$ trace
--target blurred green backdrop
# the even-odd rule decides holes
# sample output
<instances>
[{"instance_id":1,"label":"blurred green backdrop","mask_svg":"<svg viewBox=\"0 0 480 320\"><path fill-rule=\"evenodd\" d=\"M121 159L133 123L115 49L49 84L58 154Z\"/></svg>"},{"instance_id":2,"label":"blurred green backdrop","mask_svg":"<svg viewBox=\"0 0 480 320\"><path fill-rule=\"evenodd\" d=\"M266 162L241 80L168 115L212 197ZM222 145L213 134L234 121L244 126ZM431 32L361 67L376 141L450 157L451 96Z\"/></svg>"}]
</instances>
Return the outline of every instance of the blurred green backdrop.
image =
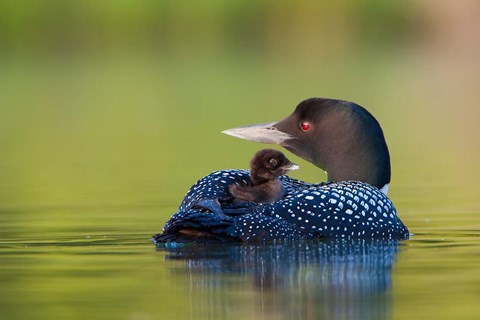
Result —
<instances>
[{"instance_id":1,"label":"blurred green backdrop","mask_svg":"<svg viewBox=\"0 0 480 320\"><path fill-rule=\"evenodd\" d=\"M168 269L184 262L166 261L149 243L150 234L156 233L175 210L189 187L199 178L218 168L246 168L253 153L264 146L222 135L219 131L237 126L278 120L288 115L301 100L316 96L351 100L369 109L381 123L391 151L393 175L389 193L403 221L417 236L406 243L393 276L394 318L478 319L478 255L479 210L480 116L480 2L476 0L249 1L49 0L0 0L0 257L0 318L13 319L83 319L87 317L145 319L150 315L161 315L167 318L196 318L200 311L193 305L212 306L209 297L192 289L192 279ZM240 279L241 286L221 294L231 298L238 318L261 317L255 306L260 295L251 294L248 279ZM302 167L291 176L310 181L326 180L323 171L289 154Z\"/></svg>"},{"instance_id":2,"label":"blurred green backdrop","mask_svg":"<svg viewBox=\"0 0 480 320\"><path fill-rule=\"evenodd\" d=\"M480 22L475 18L480 9L476 1L451 2L430 0L389 2L377 0L352 1L149 1L145 0L97 1L2 1L0 6L0 208L21 210L30 208L122 205L168 207L174 209L190 185L198 178L216 169L247 167L250 156L264 146L221 135L221 130L235 126L277 120L289 114L300 100L314 96L338 98L354 101L370 110L382 124L391 150L393 166L391 197L409 221L408 212L466 207L478 209L479 117L479 82ZM324 172L295 158L303 168L293 176L312 181L325 180ZM159 213L159 220L167 219L171 211Z\"/></svg>"}]
</instances>

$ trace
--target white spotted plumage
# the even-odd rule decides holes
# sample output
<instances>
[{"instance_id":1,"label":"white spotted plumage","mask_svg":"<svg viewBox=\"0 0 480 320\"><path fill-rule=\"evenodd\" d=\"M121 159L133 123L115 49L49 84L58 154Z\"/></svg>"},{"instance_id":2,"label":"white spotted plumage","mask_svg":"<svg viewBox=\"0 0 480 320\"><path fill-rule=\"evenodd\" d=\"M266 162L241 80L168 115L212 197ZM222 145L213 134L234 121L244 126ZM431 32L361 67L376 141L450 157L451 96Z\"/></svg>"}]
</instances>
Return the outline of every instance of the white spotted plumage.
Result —
<instances>
[{"instance_id":1,"label":"white spotted plumage","mask_svg":"<svg viewBox=\"0 0 480 320\"><path fill-rule=\"evenodd\" d=\"M350 181L322 184L310 184L285 176L279 177L286 189L286 195L282 200L269 204L251 204L245 207L245 211L228 217L224 219L210 212L200 212L196 209L192 208L197 201L206 198L217 198L221 200L229 197L227 185L247 179L249 174L248 170L223 170L214 172L198 181L187 193L178 211L164 227L164 232L172 232L182 227L182 222L187 226L192 226L198 229L214 230L224 237L223 228L230 230L224 233L233 238L237 237L244 242L263 240L296 239L320 237L321 238L364 238L403 239L408 238L408 232L406 228L397 216L396 210L389 198L377 188L362 182ZM223 207L228 216L228 204Z\"/></svg>"}]
</instances>

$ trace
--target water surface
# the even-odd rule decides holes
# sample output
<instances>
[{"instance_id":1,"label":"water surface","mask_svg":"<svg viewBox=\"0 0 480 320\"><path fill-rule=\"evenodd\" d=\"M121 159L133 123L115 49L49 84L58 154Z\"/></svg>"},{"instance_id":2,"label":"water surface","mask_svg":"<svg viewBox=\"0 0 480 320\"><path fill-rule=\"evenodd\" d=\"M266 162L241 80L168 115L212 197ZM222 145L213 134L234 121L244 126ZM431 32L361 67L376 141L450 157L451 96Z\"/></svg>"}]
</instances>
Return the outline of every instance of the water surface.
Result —
<instances>
[{"instance_id":1,"label":"water surface","mask_svg":"<svg viewBox=\"0 0 480 320\"><path fill-rule=\"evenodd\" d=\"M480 280L479 230L448 230L448 219L437 221L442 226L415 228L417 233L411 240L399 242L357 240L346 241L297 242L250 246L195 246L156 248L149 242L150 233L145 231L146 221L125 219L132 214L152 218L158 214L156 208L132 207L128 208L86 208L29 210L13 212L2 212L2 239L0 245L1 319L46 319L50 318L81 319L88 317L108 319L234 319L254 318L263 319L319 318L340 319L401 319L431 317L442 319L475 319L480 311L478 303ZM461 213L463 226L476 223L476 214ZM51 226L51 222L65 216L63 226L56 228ZM22 225L27 223L36 225L27 231Z\"/></svg>"}]
</instances>

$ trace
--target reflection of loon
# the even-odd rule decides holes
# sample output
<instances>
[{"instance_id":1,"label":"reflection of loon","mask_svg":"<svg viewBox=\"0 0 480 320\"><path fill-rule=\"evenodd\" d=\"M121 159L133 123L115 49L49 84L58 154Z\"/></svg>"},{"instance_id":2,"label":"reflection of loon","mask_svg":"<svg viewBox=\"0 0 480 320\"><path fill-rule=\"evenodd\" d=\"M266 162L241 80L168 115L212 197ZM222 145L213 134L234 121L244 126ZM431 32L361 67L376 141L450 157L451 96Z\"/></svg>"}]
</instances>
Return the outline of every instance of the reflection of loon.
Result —
<instances>
[{"instance_id":1,"label":"reflection of loon","mask_svg":"<svg viewBox=\"0 0 480 320\"><path fill-rule=\"evenodd\" d=\"M230 245L216 246L191 246L162 249L167 251L167 259L185 260L185 264L168 264L178 274L187 274L192 291L193 297L193 311L200 314L204 312L210 318L223 318L221 313L229 314L232 310L242 308L254 309L252 318L308 319L390 319L392 305L390 292L392 267L399 249L397 241L357 239L348 241L343 240L299 241L273 245L241 246Z\"/></svg>"},{"instance_id":2,"label":"reflection of loon","mask_svg":"<svg viewBox=\"0 0 480 320\"><path fill-rule=\"evenodd\" d=\"M369 112L354 103L336 100L315 98L302 101L293 113L282 121L227 130L227 134L254 141L279 144L294 153L328 172L329 184L310 184L283 176L280 178L287 191L285 198L271 204L243 205L233 204L223 199L229 199L228 185L248 180L248 172L241 170L225 170L215 172L201 179L189 190L178 211L166 224L162 233L153 237L154 242L256 242L264 240L321 238L347 238L408 239L408 230L398 217L395 208L386 195L390 178L390 161L388 149L380 125ZM205 199L220 199L223 213L217 213L194 206Z\"/></svg>"}]
</instances>

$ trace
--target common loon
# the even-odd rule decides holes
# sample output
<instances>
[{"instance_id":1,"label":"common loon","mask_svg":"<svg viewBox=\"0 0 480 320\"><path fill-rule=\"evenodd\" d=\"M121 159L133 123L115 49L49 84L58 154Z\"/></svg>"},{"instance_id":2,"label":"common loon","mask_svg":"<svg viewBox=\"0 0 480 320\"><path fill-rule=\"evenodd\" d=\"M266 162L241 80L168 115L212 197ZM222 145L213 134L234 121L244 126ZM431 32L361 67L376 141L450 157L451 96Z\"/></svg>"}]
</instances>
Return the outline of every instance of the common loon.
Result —
<instances>
[{"instance_id":1,"label":"common loon","mask_svg":"<svg viewBox=\"0 0 480 320\"><path fill-rule=\"evenodd\" d=\"M225 200L231 198L227 187L234 183L247 183L250 173L245 170L223 170L214 172L196 182L187 193L178 210L165 225L161 234L154 235L152 239L157 245L164 242L219 243L233 242L252 243L277 240L323 238L363 238L400 240L409 238L409 231L399 218L392 202L386 195L391 175L389 152L379 123L366 109L352 102L320 98L311 98L301 102L292 114L278 122L241 127L222 131L227 135L258 142L277 144L326 171L328 175L328 183L311 184L284 176L279 177L285 189L285 197L275 202L267 204L237 203ZM218 213L195 205L204 199L218 199L222 210Z\"/></svg>"},{"instance_id":2,"label":"common loon","mask_svg":"<svg viewBox=\"0 0 480 320\"><path fill-rule=\"evenodd\" d=\"M245 184L236 183L229 185L229 190L233 197L237 200L258 203L272 203L283 198L285 194L285 189L281 181L276 179L289 171L298 169L299 166L291 162L284 154L279 151L271 149L264 149L257 152L252 159L250 163L250 180Z\"/></svg>"}]
</instances>

